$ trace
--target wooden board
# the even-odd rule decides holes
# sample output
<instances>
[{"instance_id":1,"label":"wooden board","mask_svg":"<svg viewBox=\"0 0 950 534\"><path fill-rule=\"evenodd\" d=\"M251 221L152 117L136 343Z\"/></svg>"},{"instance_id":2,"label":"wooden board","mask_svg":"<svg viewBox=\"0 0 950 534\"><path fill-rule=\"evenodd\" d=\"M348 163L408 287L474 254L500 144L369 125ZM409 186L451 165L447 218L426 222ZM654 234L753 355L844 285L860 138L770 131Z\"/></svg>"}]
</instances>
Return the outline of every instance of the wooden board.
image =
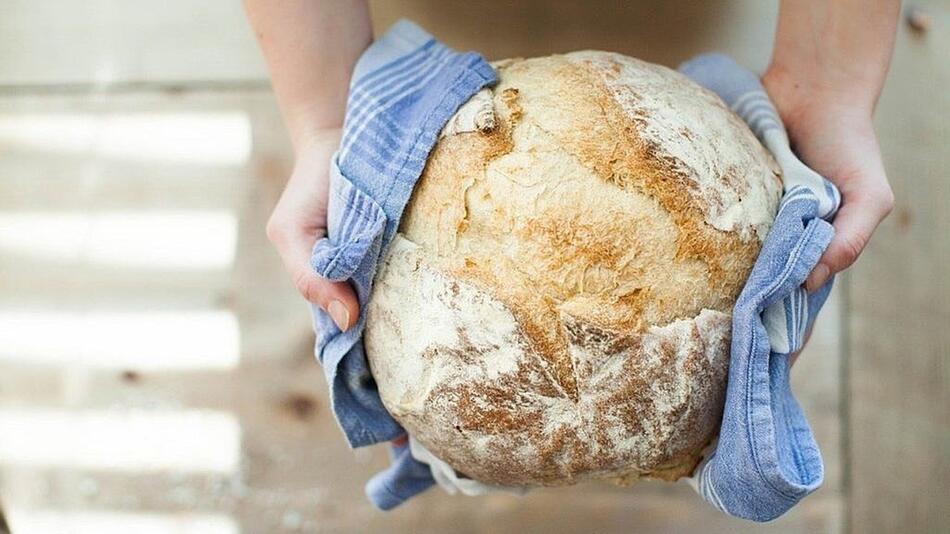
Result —
<instances>
[{"instance_id":1,"label":"wooden board","mask_svg":"<svg viewBox=\"0 0 950 534\"><path fill-rule=\"evenodd\" d=\"M135 514L196 512L232 516L243 531L400 532L594 531L813 532L950 532L950 429L950 365L950 252L948 116L950 109L950 7L943 1L919 2L933 17L931 31L919 37L902 28L891 76L880 105L878 127L899 205L852 274L841 281L793 375L794 387L815 430L826 461L826 486L776 523L759 526L721 516L681 485L645 484L626 490L597 485L538 492L530 497L453 498L435 490L391 514L378 513L362 498L362 481L387 463L383 448L353 452L346 448L329 414L320 371L311 359L308 318L261 230L291 164L286 141L255 45L236 2L124 2L105 0L69 5L49 0L5 3L0 18L0 115L6 118L68 119L74 115L135 116L142 113L173 117L221 112L246 114L253 141L248 161L176 164L141 158L0 143L0 212L36 211L47 212L223 209L238 217L238 258L230 272L167 273L63 264L6 254L0 260L0 311L27 305L36 310L101 307L122 313L142 307L219 308L236 312L241 330L241 367L228 372L146 374L136 384L124 380L120 372L13 362L0 363L0 407L91 410L111 408L213 409L235 414L242 427L242 470L220 476L189 473L156 474L61 467L0 466L0 488L11 522L25 509ZM377 32L403 16L416 20L457 49L478 49L491 59L590 48L615 50L671 65L704 51L717 48L760 70L768 60L776 2L526 0L518 3L421 0L373 0ZM288 415L285 398L301 390L316 399L316 412L303 418Z\"/></svg>"},{"instance_id":2,"label":"wooden board","mask_svg":"<svg viewBox=\"0 0 950 534\"><path fill-rule=\"evenodd\" d=\"M848 373L850 530L854 532L950 532L950 235L950 160L948 116L950 95L950 4L939 1L919 2L933 18L929 32L918 36L902 23L890 77L878 108L877 125L888 171L897 199L896 210L879 230L850 276Z\"/></svg>"}]
</instances>

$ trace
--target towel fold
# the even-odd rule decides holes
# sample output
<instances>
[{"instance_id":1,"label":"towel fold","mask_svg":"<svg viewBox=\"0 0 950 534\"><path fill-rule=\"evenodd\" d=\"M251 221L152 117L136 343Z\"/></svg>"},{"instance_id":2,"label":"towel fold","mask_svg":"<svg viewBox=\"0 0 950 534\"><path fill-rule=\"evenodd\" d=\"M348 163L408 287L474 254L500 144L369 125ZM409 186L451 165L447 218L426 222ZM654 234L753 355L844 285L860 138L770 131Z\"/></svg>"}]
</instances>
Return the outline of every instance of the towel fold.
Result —
<instances>
[{"instance_id":1,"label":"towel fold","mask_svg":"<svg viewBox=\"0 0 950 534\"><path fill-rule=\"evenodd\" d=\"M337 281L348 280L355 289L361 309L366 309L376 268L395 233L404 207L442 128L462 105L484 87L497 81L493 69L479 54L454 52L411 22L401 20L365 51L356 65L350 88L340 148L331 161L327 237L316 242L310 264L318 275ZM352 448L391 440L406 433L384 408L367 362L362 341L365 314L348 330L342 333L322 309L311 306L316 337L315 353L322 366L328 383L333 414ZM393 447L394 465L367 484L367 495L379 508L388 509L433 485L427 466L413 459L407 447Z\"/></svg>"},{"instance_id":2,"label":"towel fold","mask_svg":"<svg viewBox=\"0 0 950 534\"><path fill-rule=\"evenodd\" d=\"M783 172L784 192L779 211L733 311L730 369L723 419L714 452L705 458L694 474L693 483L704 499L727 514L757 521L767 521L780 516L823 483L823 463L817 443L789 383L790 355L801 349L807 333L831 290L833 278L811 296L801 286L829 244L834 232L830 221L840 204L840 196L835 186L803 164L792 152L782 122L757 76L722 54L706 54L681 65L680 71L716 94L740 116L775 157Z\"/></svg>"}]
</instances>

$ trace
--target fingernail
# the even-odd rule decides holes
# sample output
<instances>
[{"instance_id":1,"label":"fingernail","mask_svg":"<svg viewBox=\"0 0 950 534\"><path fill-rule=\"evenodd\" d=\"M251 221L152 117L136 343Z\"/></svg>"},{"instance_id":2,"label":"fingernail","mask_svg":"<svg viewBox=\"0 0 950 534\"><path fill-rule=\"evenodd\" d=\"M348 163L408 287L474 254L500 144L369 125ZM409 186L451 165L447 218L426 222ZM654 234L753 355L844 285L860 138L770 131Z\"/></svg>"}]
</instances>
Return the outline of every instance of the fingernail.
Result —
<instances>
[{"instance_id":1,"label":"fingernail","mask_svg":"<svg viewBox=\"0 0 950 534\"><path fill-rule=\"evenodd\" d=\"M342 332L348 329L349 323L349 313L343 303L337 300L335 300L330 302L327 310L334 322Z\"/></svg>"},{"instance_id":2,"label":"fingernail","mask_svg":"<svg viewBox=\"0 0 950 534\"><path fill-rule=\"evenodd\" d=\"M808 293L812 293L824 285L827 280L830 273L830 270L826 264L819 263L813 270L806 280L805 288Z\"/></svg>"}]
</instances>

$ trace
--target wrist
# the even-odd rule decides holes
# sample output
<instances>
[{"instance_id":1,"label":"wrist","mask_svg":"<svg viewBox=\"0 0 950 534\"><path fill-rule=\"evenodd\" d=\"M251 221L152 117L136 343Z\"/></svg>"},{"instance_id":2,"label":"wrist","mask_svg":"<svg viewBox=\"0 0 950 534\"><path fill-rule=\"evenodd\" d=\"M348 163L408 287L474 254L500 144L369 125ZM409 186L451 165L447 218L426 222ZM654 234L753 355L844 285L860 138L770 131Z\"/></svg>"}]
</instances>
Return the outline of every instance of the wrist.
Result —
<instances>
[{"instance_id":1,"label":"wrist","mask_svg":"<svg viewBox=\"0 0 950 534\"><path fill-rule=\"evenodd\" d=\"M340 142L342 134L342 126L333 126L329 127L317 126L312 126L304 128L299 128L292 132L291 134L295 155L299 159L305 154L310 152L316 147L324 148L332 145L335 148Z\"/></svg>"},{"instance_id":2,"label":"wrist","mask_svg":"<svg viewBox=\"0 0 950 534\"><path fill-rule=\"evenodd\" d=\"M787 127L793 130L796 124L811 122L816 119L834 117L835 121L857 127L871 126L876 92L856 84L835 83L831 80L823 79L819 73L794 73L773 62L762 76L762 83Z\"/></svg>"}]
</instances>

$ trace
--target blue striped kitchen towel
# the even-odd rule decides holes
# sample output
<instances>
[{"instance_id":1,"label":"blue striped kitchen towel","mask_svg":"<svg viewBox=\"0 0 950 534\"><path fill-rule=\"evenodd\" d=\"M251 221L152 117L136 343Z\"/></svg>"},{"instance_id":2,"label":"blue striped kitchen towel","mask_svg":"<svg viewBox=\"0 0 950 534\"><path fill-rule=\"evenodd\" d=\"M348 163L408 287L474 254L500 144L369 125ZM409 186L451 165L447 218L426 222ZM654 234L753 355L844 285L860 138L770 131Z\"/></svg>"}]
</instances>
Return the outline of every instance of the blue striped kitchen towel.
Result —
<instances>
[{"instance_id":1,"label":"blue striped kitchen towel","mask_svg":"<svg viewBox=\"0 0 950 534\"><path fill-rule=\"evenodd\" d=\"M684 64L679 70L716 94L740 116L775 157L783 172L784 192L779 211L734 309L730 364L726 400L718 441L693 475L691 482L707 502L730 515L763 522L780 516L823 483L823 463L817 443L789 384L790 355L801 349L807 333L831 289L833 279L809 296L801 286L834 236L830 221L840 204L840 196L835 186L803 164L791 151L788 138L778 114L756 75L721 54L704 54Z\"/></svg>"},{"instance_id":2,"label":"blue striped kitchen towel","mask_svg":"<svg viewBox=\"0 0 950 534\"><path fill-rule=\"evenodd\" d=\"M400 217L441 130L460 107L482 88L497 81L493 69L479 54L454 52L411 22L401 20L366 50L355 67L350 86L341 145L331 164L327 237L316 242L310 263L317 274L334 281L351 281L363 310L367 305L376 268L397 229ZM342 333L327 314L317 307L312 306L314 328L317 336L315 351L329 383L332 411L352 448L388 441L405 433L386 410L380 399L367 362L362 341L365 317L362 313L355 325ZM433 485L433 479L426 466L413 459L406 447L393 447L394 465L367 485L368 496L379 507L388 509Z\"/></svg>"}]
</instances>

